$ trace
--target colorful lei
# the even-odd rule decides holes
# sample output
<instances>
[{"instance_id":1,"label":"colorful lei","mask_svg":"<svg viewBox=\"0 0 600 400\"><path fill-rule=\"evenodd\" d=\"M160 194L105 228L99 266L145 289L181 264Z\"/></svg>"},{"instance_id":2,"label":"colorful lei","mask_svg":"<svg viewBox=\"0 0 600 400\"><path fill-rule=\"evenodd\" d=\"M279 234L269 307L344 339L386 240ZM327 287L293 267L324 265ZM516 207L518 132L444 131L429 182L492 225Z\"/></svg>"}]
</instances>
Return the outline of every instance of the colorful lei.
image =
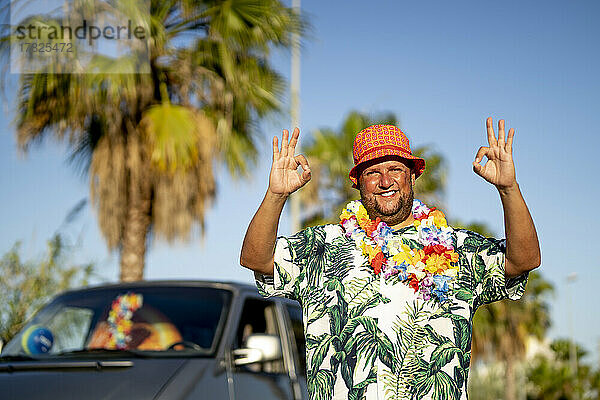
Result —
<instances>
[{"instance_id":1,"label":"colorful lei","mask_svg":"<svg viewBox=\"0 0 600 400\"><path fill-rule=\"evenodd\" d=\"M342 212L340 216L341 224L346 232L346 236L352 239L368 259L376 275L382 272L385 279L389 279L396 276L403 282L413 288L418 297L424 300L429 300L434 296L441 302L446 301L449 288L448 284L458 273L458 255L454 250L452 235L452 229L448 227L446 219L442 212L433 208L429 208L419 200L414 198L412 212L415 220L414 225L417 230L419 247L412 249L401 241L394 237L392 229L378 218L374 222L370 219L365 208L359 200L350 202Z\"/></svg>"},{"instance_id":2,"label":"colorful lei","mask_svg":"<svg viewBox=\"0 0 600 400\"><path fill-rule=\"evenodd\" d=\"M132 321L133 313L143 305L143 297L141 294L127 293L126 294L120 295L114 300L113 300L107 321L109 325L109 343L110 348L125 349L131 340L130 334L132 326Z\"/></svg>"}]
</instances>

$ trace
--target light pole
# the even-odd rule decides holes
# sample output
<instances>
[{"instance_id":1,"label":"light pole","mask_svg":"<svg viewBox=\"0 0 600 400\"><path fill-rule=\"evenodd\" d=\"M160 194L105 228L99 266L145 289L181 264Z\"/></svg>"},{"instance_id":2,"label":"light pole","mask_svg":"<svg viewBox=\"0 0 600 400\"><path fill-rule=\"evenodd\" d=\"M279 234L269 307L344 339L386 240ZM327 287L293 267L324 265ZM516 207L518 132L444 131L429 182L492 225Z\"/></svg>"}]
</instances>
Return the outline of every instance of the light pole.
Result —
<instances>
[{"instance_id":1,"label":"light pole","mask_svg":"<svg viewBox=\"0 0 600 400\"><path fill-rule=\"evenodd\" d=\"M574 272L567 276L567 299L568 303L569 325L570 344L569 349L569 355L570 369L572 374L574 386L575 387L574 394L574 399L576 400L579 398L578 387L578 368L576 344L575 344L573 320L574 309L572 303L572 291L571 284L575 282L577 278L577 274Z\"/></svg>"},{"instance_id":2,"label":"light pole","mask_svg":"<svg viewBox=\"0 0 600 400\"><path fill-rule=\"evenodd\" d=\"M290 132L300 125L300 104L299 100L300 94L300 34L295 31L292 33L291 70L290 100L291 110L290 108L291 123ZM290 208L291 232L294 233L300 231L300 202L299 193L297 192L291 195L290 203ZM301 0L292 0L292 7L298 17L300 16L301 4Z\"/></svg>"}]
</instances>

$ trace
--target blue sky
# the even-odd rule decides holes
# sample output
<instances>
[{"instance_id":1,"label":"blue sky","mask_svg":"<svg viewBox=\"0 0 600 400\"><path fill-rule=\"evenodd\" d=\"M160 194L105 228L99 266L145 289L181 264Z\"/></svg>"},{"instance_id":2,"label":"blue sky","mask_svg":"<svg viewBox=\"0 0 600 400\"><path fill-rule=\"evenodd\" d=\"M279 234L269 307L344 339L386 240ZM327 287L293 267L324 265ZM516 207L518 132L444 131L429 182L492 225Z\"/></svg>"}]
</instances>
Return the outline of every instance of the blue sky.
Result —
<instances>
[{"instance_id":1,"label":"blue sky","mask_svg":"<svg viewBox=\"0 0 600 400\"><path fill-rule=\"evenodd\" d=\"M600 221L594 205L600 194L596 157L600 139L597 117L600 101L600 62L597 43L600 29L594 20L600 11L600 3L593 1L564 2L470 1L388 2L370 3L354 1L336 3L304 0L302 7L314 26L311 38L303 42L301 100L301 142L319 127L338 127L349 110L368 112L394 111L413 146L429 144L446 157L448 169L447 215L467 221L484 221L499 235L503 235L502 212L496 190L473 173L470 165L478 148L486 143L484 123L487 116L506 119L508 127L516 128L514 150L517 178L535 220L542 247L543 262L540 272L557 287L552 301L552 337L569 335L569 312L574 319L574 335L588 350L596 352L600 338L600 318L594 309L598 302L595 295L600 279L600 264L593 254L596 226ZM0 211L0 251L6 252L16 240L22 240L24 254L32 258L43 253L45 240L57 229L70 209L88 194L88 183L66 163L66 147L48 140L22 157L17 154L10 110L15 93L9 93L8 102L3 103L0 125L0 180L5 190ZM239 249L247 225L266 190L271 151L269 145L271 137L290 124L288 114L272 117L261 124L261 158L249 179L235 181L220 173L217 200L207 215L205 236L186 244L153 243L147 256L146 277L150 279L169 278L251 281L251 274L238 266ZM93 210L87 207L78 220L64 229L79 245L74 255L77 260L95 261L103 278L112 281L118 278L118 256L109 253L98 231ZM289 76L289 52L275 52L272 62L284 75ZM283 216L279 233L290 234L288 217ZM577 279L568 286L565 277L576 272ZM569 288L573 294L573 306L569 309L567 299Z\"/></svg>"}]
</instances>

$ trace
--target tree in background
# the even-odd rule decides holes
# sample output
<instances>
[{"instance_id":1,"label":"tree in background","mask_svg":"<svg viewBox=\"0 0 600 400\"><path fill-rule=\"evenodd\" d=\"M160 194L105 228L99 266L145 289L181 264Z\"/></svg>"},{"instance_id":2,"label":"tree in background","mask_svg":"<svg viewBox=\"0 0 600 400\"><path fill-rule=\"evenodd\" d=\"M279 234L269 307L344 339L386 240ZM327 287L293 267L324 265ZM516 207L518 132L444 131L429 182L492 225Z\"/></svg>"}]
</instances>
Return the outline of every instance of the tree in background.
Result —
<instances>
[{"instance_id":1,"label":"tree in background","mask_svg":"<svg viewBox=\"0 0 600 400\"><path fill-rule=\"evenodd\" d=\"M517 378L515 374L515 368L525 357L526 345L529 338L543 339L550 325L549 305L547 295L553 292L553 286L537 272L531 272L525 293L519 301L505 300L480 307L477 311L473 320L473 330L472 359L474 363L480 360L501 362L504 368L504 398L508 400L516 400L517 384Z\"/></svg>"},{"instance_id":2,"label":"tree in background","mask_svg":"<svg viewBox=\"0 0 600 400\"><path fill-rule=\"evenodd\" d=\"M551 342L552 357L539 356L534 359L528 371L528 377L527 398L531 400L550 400L571 399L590 400L600 398L600 370L594 370L584 362L578 363L576 380L570 366L569 357L570 341L565 339L559 339ZM577 359L580 360L588 353L578 345L576 345Z\"/></svg>"},{"instance_id":3,"label":"tree in background","mask_svg":"<svg viewBox=\"0 0 600 400\"><path fill-rule=\"evenodd\" d=\"M398 121L395 115L390 113L371 116L355 111L351 111L344 120L339 130L328 128L321 129L313 132L311 141L301 150L308 158L311 168L312 182L300 190L299 195L305 211L301 221L303 227L327 223L337 223L341 211L349 201L359 197L359 192L353 188L348 177L349 172L354 165L352 152L354 139L357 133L368 126L375 124L388 124L397 126ZM433 151L427 146L413 148L413 154L426 159L427 163L425 173L416 180L415 189L415 197L432 206L438 206L442 203L445 181L444 160L442 155Z\"/></svg>"},{"instance_id":4,"label":"tree in background","mask_svg":"<svg viewBox=\"0 0 600 400\"><path fill-rule=\"evenodd\" d=\"M40 260L22 260L20 244L18 241L0 260L0 305L0 338L5 342L9 341L24 325L29 318L45 303L54 295L69 288L88 284L88 280L93 274L93 264L73 265L67 260L71 248L65 241L63 235L56 233L47 243L47 254Z\"/></svg>"},{"instance_id":5,"label":"tree in background","mask_svg":"<svg viewBox=\"0 0 600 400\"><path fill-rule=\"evenodd\" d=\"M16 120L18 147L24 151L48 135L58 141L67 140L71 150L70 160L89 177L91 202L97 213L99 226L109 249L120 251L120 280L127 281L142 279L147 246L150 237L169 240L188 239L193 227L199 226L202 233L205 213L217 191L213 167L217 164L224 165L233 176L245 175L256 158L255 127L260 118L279 109L285 81L268 63L269 50L274 47L290 47L290 32L301 32L303 24L293 10L278 0L150 0L150 73L113 73L136 62L131 55L120 57L93 56L89 65L91 71L105 71L96 73L60 73L61 64L51 64L39 73L21 75L18 90L18 104ZM142 2L135 0L82 0L75 4L112 8L125 15L136 14ZM58 26L61 21L41 14L23 22ZM10 37L5 36L2 43L6 55L10 45Z\"/></svg>"}]
</instances>

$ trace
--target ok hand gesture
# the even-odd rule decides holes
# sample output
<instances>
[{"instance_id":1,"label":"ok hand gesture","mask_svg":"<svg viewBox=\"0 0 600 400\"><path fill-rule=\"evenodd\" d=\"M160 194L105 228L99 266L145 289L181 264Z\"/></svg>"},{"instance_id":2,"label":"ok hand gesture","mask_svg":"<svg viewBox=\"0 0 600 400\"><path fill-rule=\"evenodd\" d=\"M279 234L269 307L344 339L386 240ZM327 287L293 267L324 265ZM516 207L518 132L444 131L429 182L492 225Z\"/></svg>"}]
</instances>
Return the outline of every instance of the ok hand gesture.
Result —
<instances>
[{"instance_id":1,"label":"ok hand gesture","mask_svg":"<svg viewBox=\"0 0 600 400\"><path fill-rule=\"evenodd\" d=\"M515 170L512 154L512 145L514 133L514 128L510 129L506 138L505 135L505 120L498 120L498 138L496 139L492 124L492 118L488 117L486 122L489 147L481 147L478 151L473 166L474 172L479 175L499 189L504 189L510 187L516 183ZM484 156L489 160L483 165L480 164Z\"/></svg>"},{"instance_id":2,"label":"ok hand gesture","mask_svg":"<svg viewBox=\"0 0 600 400\"><path fill-rule=\"evenodd\" d=\"M273 194L287 196L302 187L311 179L310 170L307 159L302 155L298 155L294 156L295 148L297 144L299 135L299 129L295 127L291 139L288 144L288 130L283 129L281 148L279 150L277 135L273 139L273 161L269 181L269 189ZM300 164L303 170L302 174L297 172L297 168Z\"/></svg>"}]
</instances>

